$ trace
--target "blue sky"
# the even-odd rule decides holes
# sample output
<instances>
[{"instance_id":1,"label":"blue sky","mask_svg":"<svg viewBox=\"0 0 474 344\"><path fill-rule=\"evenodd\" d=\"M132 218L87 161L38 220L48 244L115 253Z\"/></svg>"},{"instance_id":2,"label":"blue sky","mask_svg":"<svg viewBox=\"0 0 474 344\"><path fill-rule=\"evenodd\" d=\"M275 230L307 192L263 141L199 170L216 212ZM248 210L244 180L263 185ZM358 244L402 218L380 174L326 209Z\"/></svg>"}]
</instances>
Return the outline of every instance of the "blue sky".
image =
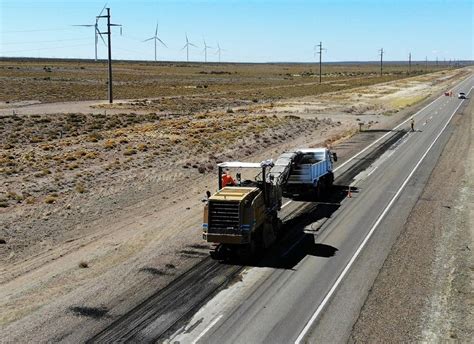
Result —
<instances>
[{"instance_id":1,"label":"blue sky","mask_svg":"<svg viewBox=\"0 0 474 344\"><path fill-rule=\"evenodd\" d=\"M474 59L474 48L473 4L472 0L352 0L346 1L336 0L314 1L304 0L243 0L239 1L227 0L138 0L134 1L108 0L113 22L123 24L123 37L119 33L119 29L114 28L112 45L114 58L152 60L154 55L153 42L141 42L153 36L157 19L160 23L159 35L169 48L159 47L157 56L161 60L186 60L186 54L182 49L186 31L191 42L200 47L190 49L190 60L201 61L205 58L202 49L204 36L209 46L216 47L217 41L225 51L222 55L222 61L251 62L283 61L306 62L315 60L313 46L321 40L327 49L323 55L325 61L369 61L378 59L378 50L384 47L386 60L406 60L410 51L414 60L424 60L426 56L431 60ZM0 56L94 58L94 28L73 27L72 24L93 24L96 16L107 0L66 1L52 0L0 0ZM106 58L106 49L102 42L99 46L99 58ZM214 48L208 55L209 61L217 61Z\"/></svg>"}]
</instances>

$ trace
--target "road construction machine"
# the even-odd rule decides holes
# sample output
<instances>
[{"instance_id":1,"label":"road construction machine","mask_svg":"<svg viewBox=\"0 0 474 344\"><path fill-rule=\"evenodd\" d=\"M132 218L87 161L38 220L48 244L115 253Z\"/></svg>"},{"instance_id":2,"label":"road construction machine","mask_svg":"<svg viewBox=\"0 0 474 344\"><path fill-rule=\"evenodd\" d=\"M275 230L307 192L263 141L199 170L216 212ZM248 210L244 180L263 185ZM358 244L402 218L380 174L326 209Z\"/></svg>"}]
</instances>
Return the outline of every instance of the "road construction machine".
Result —
<instances>
[{"instance_id":1,"label":"road construction machine","mask_svg":"<svg viewBox=\"0 0 474 344\"><path fill-rule=\"evenodd\" d=\"M235 256L244 261L250 260L256 257L258 253L273 244L282 233L281 221L278 217L278 212L281 208L283 195L289 198L296 198L306 189L320 193L327 190L333 181L332 168L332 162L335 157L328 149L302 149L294 152L286 153L280 156L275 163L271 160L267 160L260 163L244 162L224 162L218 164L218 191L214 194L207 193L203 224L203 239L208 242L216 244L215 250L210 253L215 259L224 259ZM249 178L243 178L241 172L236 174L236 181L230 176L230 170L249 171L253 176Z\"/></svg>"},{"instance_id":2,"label":"road construction machine","mask_svg":"<svg viewBox=\"0 0 474 344\"><path fill-rule=\"evenodd\" d=\"M281 188L269 174L270 169L275 165L270 160L259 163L237 162L226 162L218 164L219 188L217 192L208 198L204 211L203 232L203 238L209 242L218 244L215 251L210 254L216 258L225 258L235 254L239 259L248 260L255 256L258 251L271 245L279 234L281 223L278 217L278 212L281 208L282 200L282 193ZM253 179L243 179L241 173L237 173L236 180L229 184L224 186L225 176L224 172L231 169L255 171Z\"/></svg>"}]
</instances>

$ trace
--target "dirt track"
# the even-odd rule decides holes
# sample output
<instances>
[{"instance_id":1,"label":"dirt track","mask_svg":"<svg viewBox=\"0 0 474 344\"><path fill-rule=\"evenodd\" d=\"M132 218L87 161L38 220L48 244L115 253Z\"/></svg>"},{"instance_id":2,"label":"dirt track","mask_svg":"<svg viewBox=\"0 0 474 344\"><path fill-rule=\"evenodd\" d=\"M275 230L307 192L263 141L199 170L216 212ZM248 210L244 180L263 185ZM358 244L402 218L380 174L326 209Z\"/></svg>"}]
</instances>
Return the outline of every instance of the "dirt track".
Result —
<instances>
[{"instance_id":1,"label":"dirt track","mask_svg":"<svg viewBox=\"0 0 474 344\"><path fill-rule=\"evenodd\" d=\"M470 104L458 115L453 119L454 130L420 198L411 213L404 230L398 239L379 274L357 322L354 326L351 341L364 343L369 342L386 342L395 343L418 342L444 342L452 340L464 343L471 342L474 335L474 314L473 310L474 294L474 260L473 256L474 244L474 149L472 139L474 128L474 102L470 100Z\"/></svg>"}]
</instances>

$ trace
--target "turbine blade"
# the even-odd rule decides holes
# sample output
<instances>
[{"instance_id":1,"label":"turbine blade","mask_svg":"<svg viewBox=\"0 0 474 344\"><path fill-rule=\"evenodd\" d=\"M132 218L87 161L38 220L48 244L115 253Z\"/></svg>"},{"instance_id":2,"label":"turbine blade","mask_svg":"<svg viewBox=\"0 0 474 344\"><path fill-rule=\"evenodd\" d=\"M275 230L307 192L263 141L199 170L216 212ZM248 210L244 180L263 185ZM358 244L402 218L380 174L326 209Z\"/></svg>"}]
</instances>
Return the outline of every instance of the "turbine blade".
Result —
<instances>
[{"instance_id":1,"label":"turbine blade","mask_svg":"<svg viewBox=\"0 0 474 344\"><path fill-rule=\"evenodd\" d=\"M167 46L160 38L156 37L156 38L163 46L167 47Z\"/></svg>"},{"instance_id":2,"label":"turbine blade","mask_svg":"<svg viewBox=\"0 0 474 344\"><path fill-rule=\"evenodd\" d=\"M71 25L73 26L88 27L94 27L95 25L94 24L90 25L86 24L82 25L80 24L76 24L78 25Z\"/></svg>"},{"instance_id":3,"label":"turbine blade","mask_svg":"<svg viewBox=\"0 0 474 344\"><path fill-rule=\"evenodd\" d=\"M144 40L141 42L145 42L155 39L155 37L151 37L151 38Z\"/></svg>"},{"instance_id":4,"label":"turbine blade","mask_svg":"<svg viewBox=\"0 0 474 344\"><path fill-rule=\"evenodd\" d=\"M107 45L101 33L99 32L101 31L97 31L97 33L100 37L105 47L106 45L107 47Z\"/></svg>"},{"instance_id":5,"label":"turbine blade","mask_svg":"<svg viewBox=\"0 0 474 344\"><path fill-rule=\"evenodd\" d=\"M157 21L155 32L155 36L157 36L158 30L158 23Z\"/></svg>"},{"instance_id":6,"label":"turbine blade","mask_svg":"<svg viewBox=\"0 0 474 344\"><path fill-rule=\"evenodd\" d=\"M98 16L101 16L107 5L107 3L105 3L105 4L100 12Z\"/></svg>"},{"instance_id":7,"label":"turbine blade","mask_svg":"<svg viewBox=\"0 0 474 344\"><path fill-rule=\"evenodd\" d=\"M188 44L191 46L198 48L199 47L194 44L189 42Z\"/></svg>"}]
</instances>

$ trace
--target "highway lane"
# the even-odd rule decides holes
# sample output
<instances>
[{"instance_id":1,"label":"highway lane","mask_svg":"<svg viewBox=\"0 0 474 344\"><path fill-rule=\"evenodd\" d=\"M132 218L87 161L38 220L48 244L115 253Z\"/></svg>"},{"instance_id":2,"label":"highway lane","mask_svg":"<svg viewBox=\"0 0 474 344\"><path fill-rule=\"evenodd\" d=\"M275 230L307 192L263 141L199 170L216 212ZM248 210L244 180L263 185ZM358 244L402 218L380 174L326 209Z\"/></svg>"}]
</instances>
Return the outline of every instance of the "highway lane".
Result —
<instances>
[{"instance_id":1,"label":"highway lane","mask_svg":"<svg viewBox=\"0 0 474 344\"><path fill-rule=\"evenodd\" d=\"M219 294L199 311L184 328L171 336L170 341L178 340L182 342L239 343L260 342L277 343L304 342L308 337L313 341L343 340L347 336L376 274L396 236L394 230L399 230L423 185L423 175L426 179L443 145L444 128L462 101L454 97L441 96L417 113L415 119L416 132L405 134L352 182L359 190L353 197L344 201L341 207L323 227L313 240L313 235L302 237L300 244L288 252L281 252L283 259L290 259L294 252L303 251L304 257L293 266L251 268L243 275L242 280ZM452 90L456 93L460 91L469 91L473 85L472 75ZM359 266L360 273L356 282L348 278L355 265L361 265L365 258L365 266ZM344 172L360 159L361 155L340 168L337 174ZM409 128L407 121L395 129ZM367 251L375 251L371 257L363 257ZM293 202L286 206L292 208L298 205ZM386 135L396 135L395 131Z\"/></svg>"}]
</instances>

